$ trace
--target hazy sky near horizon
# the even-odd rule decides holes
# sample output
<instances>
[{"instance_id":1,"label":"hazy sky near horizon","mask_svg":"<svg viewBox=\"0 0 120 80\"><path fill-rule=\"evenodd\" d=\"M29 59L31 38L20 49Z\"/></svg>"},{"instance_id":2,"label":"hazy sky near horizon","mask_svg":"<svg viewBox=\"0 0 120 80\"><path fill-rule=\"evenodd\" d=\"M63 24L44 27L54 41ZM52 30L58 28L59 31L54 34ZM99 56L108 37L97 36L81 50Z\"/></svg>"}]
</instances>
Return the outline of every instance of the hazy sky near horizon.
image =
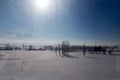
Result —
<instances>
[{"instance_id":1,"label":"hazy sky near horizon","mask_svg":"<svg viewBox=\"0 0 120 80\"><path fill-rule=\"evenodd\" d=\"M32 39L37 40L45 40L50 41L48 40L59 41L63 40L78 41L83 41L93 42L97 41L104 42L120 42L120 1L118 0L44 0L47 1L41 0L0 0L0 36L4 43L5 38L6 39L10 39L23 40L23 39L32 41Z\"/></svg>"}]
</instances>

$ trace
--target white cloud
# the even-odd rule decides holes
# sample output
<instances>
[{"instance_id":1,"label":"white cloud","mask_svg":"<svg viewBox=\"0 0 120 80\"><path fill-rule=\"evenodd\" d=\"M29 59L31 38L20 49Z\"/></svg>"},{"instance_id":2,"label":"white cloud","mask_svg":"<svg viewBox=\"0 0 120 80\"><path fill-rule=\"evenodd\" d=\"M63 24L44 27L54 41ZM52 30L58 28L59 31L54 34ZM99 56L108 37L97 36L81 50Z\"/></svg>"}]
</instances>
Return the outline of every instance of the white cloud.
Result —
<instances>
[{"instance_id":1,"label":"white cloud","mask_svg":"<svg viewBox=\"0 0 120 80\"><path fill-rule=\"evenodd\" d=\"M24 33L20 33L8 32L0 32L0 37L4 39L18 39L31 38L32 36L28 34Z\"/></svg>"}]
</instances>

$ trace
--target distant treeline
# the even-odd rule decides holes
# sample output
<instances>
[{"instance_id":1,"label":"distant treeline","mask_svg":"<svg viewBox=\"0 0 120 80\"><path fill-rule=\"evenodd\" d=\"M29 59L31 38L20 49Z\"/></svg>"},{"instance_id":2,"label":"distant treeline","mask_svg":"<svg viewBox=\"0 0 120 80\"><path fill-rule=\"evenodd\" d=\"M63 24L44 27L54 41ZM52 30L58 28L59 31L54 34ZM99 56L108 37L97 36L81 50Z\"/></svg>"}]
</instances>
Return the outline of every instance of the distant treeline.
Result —
<instances>
[{"instance_id":1,"label":"distant treeline","mask_svg":"<svg viewBox=\"0 0 120 80\"><path fill-rule=\"evenodd\" d=\"M52 45L44 46L37 46L29 45L15 46L9 44L5 44L0 47L0 50L26 50L31 51L35 50L33 51L42 50L40 51L49 50L65 50L67 52L74 52L83 51L84 48L86 51L91 51L91 52L96 50L101 51L107 50L105 51L112 49L110 50L120 51L118 46L101 46L103 45L95 46L88 46L85 44L77 46L75 45L70 45L70 42L68 41L63 41L63 42L57 45L51 46Z\"/></svg>"}]
</instances>

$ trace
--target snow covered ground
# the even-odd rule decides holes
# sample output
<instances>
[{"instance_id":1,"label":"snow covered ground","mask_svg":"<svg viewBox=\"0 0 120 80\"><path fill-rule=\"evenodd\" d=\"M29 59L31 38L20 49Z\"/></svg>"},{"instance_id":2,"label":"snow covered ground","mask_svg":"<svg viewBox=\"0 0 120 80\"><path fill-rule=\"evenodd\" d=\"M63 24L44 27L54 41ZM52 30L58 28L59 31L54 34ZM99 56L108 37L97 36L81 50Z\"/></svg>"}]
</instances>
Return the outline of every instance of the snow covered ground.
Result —
<instances>
[{"instance_id":1,"label":"snow covered ground","mask_svg":"<svg viewBox=\"0 0 120 80\"><path fill-rule=\"evenodd\" d=\"M61 57L57 55L56 54L55 52L51 51L0 51L0 80L120 80L120 55L111 55L113 56L107 55L102 55L90 54L86 54L86 56L83 56L82 53L78 52L70 53L69 54L74 56L76 57ZM116 54L120 54L120 53L114 53Z\"/></svg>"}]
</instances>

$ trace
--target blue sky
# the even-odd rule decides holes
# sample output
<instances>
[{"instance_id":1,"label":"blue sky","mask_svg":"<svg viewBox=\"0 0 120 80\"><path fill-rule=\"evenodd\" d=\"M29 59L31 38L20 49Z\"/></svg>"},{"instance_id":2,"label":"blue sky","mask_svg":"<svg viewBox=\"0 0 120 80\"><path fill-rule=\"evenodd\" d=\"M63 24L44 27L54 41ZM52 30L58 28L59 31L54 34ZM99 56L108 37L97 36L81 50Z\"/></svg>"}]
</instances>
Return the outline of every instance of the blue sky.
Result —
<instances>
[{"instance_id":1,"label":"blue sky","mask_svg":"<svg viewBox=\"0 0 120 80\"><path fill-rule=\"evenodd\" d=\"M10 41L16 42L19 41L23 41L24 43L24 40L29 41L39 41L50 41L59 42L63 40L68 40L75 43L79 42L83 43L87 42L88 43L98 43L96 42L105 43L119 43L120 41L120 7L119 5L120 1L118 0L49 0L51 5L45 10L44 9L42 10L36 9L36 6L32 4L34 0L0 0L0 35L1 39L0 40L1 42Z\"/></svg>"}]
</instances>

